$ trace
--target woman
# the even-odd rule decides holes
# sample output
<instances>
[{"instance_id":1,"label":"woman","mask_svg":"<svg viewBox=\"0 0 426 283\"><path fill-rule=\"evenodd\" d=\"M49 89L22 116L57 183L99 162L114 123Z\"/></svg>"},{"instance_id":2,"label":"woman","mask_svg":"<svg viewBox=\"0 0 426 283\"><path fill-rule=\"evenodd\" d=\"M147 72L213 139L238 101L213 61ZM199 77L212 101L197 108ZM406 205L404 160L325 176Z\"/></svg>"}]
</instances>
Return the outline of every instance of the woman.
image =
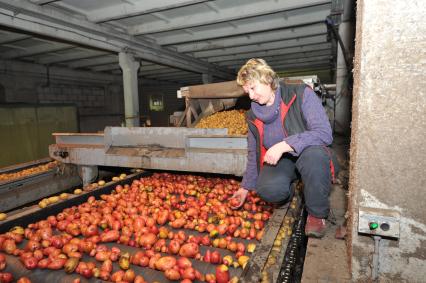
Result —
<instances>
[{"instance_id":1,"label":"woman","mask_svg":"<svg viewBox=\"0 0 426 283\"><path fill-rule=\"evenodd\" d=\"M304 84L284 84L270 66L262 59L251 59L238 71L237 82L249 96L252 101L250 111L246 114L249 127L248 142L248 157L247 166L240 188L233 196L239 200L238 208L243 204L249 191L254 190L266 201L278 204L283 204L291 200L292 194L291 184L299 174L304 184L304 194L308 215L305 231L306 235L321 238L324 234L326 226L325 221L329 213L329 195L333 170L329 146L332 142L332 133L329 121L319 99L311 88Z\"/></svg>"}]
</instances>

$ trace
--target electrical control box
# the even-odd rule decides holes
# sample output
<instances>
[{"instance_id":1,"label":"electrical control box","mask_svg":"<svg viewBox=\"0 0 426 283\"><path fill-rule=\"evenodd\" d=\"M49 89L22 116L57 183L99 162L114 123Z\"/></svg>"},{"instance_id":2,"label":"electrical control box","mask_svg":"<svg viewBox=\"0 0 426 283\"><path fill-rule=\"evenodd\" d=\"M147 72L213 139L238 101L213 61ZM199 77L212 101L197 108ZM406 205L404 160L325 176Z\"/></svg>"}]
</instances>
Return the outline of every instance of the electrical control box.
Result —
<instances>
[{"instance_id":1,"label":"electrical control box","mask_svg":"<svg viewBox=\"0 0 426 283\"><path fill-rule=\"evenodd\" d=\"M378 236L394 238L399 239L400 235L400 213L395 210L376 208L364 207L360 207L359 211L358 232L363 234L378 235Z\"/></svg>"}]
</instances>

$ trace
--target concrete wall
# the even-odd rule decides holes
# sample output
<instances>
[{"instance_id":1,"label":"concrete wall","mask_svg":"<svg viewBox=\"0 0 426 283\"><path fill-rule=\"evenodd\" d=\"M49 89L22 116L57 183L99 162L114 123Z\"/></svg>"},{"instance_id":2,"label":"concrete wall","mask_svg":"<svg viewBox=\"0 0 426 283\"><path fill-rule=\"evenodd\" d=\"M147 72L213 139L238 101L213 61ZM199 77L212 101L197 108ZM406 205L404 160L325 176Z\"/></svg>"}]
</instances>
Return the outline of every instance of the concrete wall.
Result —
<instances>
[{"instance_id":1,"label":"concrete wall","mask_svg":"<svg viewBox=\"0 0 426 283\"><path fill-rule=\"evenodd\" d=\"M122 120L123 107L123 97L121 83L121 77L104 74L98 74L90 72L78 71L55 67L51 67L49 71L50 74L48 79L46 67L41 65L12 61L0 61L0 83L4 88L6 103L25 103L40 104L63 103L72 103L76 105L78 109L81 132L90 132L102 130L107 125L120 125Z\"/></svg>"},{"instance_id":2,"label":"concrete wall","mask_svg":"<svg viewBox=\"0 0 426 283\"><path fill-rule=\"evenodd\" d=\"M368 1L360 0L357 4L357 18L353 115L352 128L350 177L349 240L352 275L355 282L368 282L371 274L372 254L374 247L372 237L358 235L358 208L362 206L391 209L399 211L401 215L400 241L384 239L380 244L379 282L426 282L426 211L425 200L426 176L425 172L426 164L426 84L425 80L426 68L426 6L424 1L407 1L385 0Z\"/></svg>"},{"instance_id":3,"label":"concrete wall","mask_svg":"<svg viewBox=\"0 0 426 283\"><path fill-rule=\"evenodd\" d=\"M47 80L47 70L45 66L14 61L0 61L0 102L15 103L49 104L54 103L73 103L78 107L80 132L93 132L102 131L105 126L120 126L124 119L124 103L122 85L122 77L118 75L111 75L53 67L49 69L51 79ZM175 111L181 110L184 104L183 99L177 99L176 92L182 85L162 83L155 81L139 80L139 92L140 112L142 116L149 116L153 126L167 126L169 117ZM150 95L162 95L165 107L164 111L158 112L151 112L148 105Z\"/></svg>"}]
</instances>

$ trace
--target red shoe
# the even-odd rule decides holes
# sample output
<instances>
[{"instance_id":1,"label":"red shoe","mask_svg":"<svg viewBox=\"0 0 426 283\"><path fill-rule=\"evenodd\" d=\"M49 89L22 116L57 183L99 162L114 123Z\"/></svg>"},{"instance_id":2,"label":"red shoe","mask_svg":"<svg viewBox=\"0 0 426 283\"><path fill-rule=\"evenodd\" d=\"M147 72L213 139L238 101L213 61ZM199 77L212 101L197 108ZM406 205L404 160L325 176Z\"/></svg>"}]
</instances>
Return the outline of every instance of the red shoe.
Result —
<instances>
[{"instance_id":1,"label":"red shoe","mask_svg":"<svg viewBox=\"0 0 426 283\"><path fill-rule=\"evenodd\" d=\"M325 219L319 218L317 218L309 214L307 218L307 220L305 228L305 235L309 237L322 238L325 234L326 228L326 224Z\"/></svg>"}]
</instances>

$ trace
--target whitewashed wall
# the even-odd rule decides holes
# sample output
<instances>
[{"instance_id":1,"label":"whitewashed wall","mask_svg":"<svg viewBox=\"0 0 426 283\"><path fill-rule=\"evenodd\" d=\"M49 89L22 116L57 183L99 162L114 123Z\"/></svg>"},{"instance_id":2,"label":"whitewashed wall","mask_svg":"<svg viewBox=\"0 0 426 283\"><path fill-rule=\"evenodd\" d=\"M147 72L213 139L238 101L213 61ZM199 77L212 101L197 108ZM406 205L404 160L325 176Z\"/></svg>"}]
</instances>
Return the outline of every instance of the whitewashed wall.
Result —
<instances>
[{"instance_id":1,"label":"whitewashed wall","mask_svg":"<svg viewBox=\"0 0 426 283\"><path fill-rule=\"evenodd\" d=\"M380 259L379 274L380 282L426 282L426 145L426 6L424 1L408 1L382 0L368 1L362 0L357 2L357 17L354 94L351 151L350 199L351 229L349 241L352 273L355 282L367 282L371 274L372 256L374 242L371 237L358 235L358 207L363 206L393 209L401 213L401 232L399 241L382 240L380 246Z\"/></svg>"}]
</instances>

